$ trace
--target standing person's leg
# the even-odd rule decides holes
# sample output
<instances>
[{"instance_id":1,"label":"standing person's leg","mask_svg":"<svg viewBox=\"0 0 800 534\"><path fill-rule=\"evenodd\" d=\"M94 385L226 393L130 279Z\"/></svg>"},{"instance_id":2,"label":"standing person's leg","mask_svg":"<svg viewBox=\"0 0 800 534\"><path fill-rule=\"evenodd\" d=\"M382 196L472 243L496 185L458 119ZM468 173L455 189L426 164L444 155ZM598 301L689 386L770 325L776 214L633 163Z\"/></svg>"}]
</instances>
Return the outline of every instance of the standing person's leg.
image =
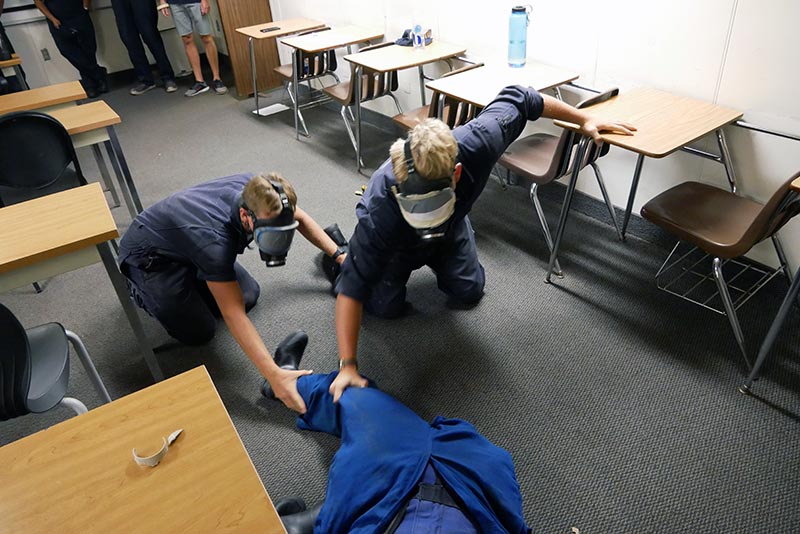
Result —
<instances>
[{"instance_id":1,"label":"standing person's leg","mask_svg":"<svg viewBox=\"0 0 800 534\"><path fill-rule=\"evenodd\" d=\"M138 80L143 84L145 89L154 87L154 82L148 59L143 46L135 19L133 5L148 3L140 0L112 0L112 5L119 34L122 41L126 47L131 62ZM133 90L131 94L142 94Z\"/></svg>"},{"instance_id":2,"label":"standing person's leg","mask_svg":"<svg viewBox=\"0 0 800 534\"><path fill-rule=\"evenodd\" d=\"M436 274L439 289L449 296L456 304L469 306L475 304L482 298L485 282L485 271L478 259L474 235L469 219L466 217L453 228L454 234L452 241L440 251L428 264Z\"/></svg>"},{"instance_id":3,"label":"standing person's leg","mask_svg":"<svg viewBox=\"0 0 800 534\"><path fill-rule=\"evenodd\" d=\"M96 73L81 43L82 21L78 18L61 20L61 25L58 29L48 20L48 28L60 53L79 73L81 77L80 82L89 98L94 98L98 96L95 78Z\"/></svg>"},{"instance_id":4,"label":"standing person's leg","mask_svg":"<svg viewBox=\"0 0 800 534\"><path fill-rule=\"evenodd\" d=\"M156 61L161 79L165 83L165 87L169 92L170 88L167 82L174 84L175 76L171 65L167 56L161 36L158 29L158 14L155 3L149 0L134 0L132 8L133 18L140 34L142 39L149 49Z\"/></svg>"},{"instance_id":5,"label":"standing person's leg","mask_svg":"<svg viewBox=\"0 0 800 534\"><path fill-rule=\"evenodd\" d=\"M88 12L84 11L76 24L79 28L78 43L82 51L87 71L86 75L90 77L96 89L101 93L109 92L106 77L106 70L98 64L96 55L97 53L97 44L94 26L91 18Z\"/></svg>"},{"instance_id":6,"label":"standing person's leg","mask_svg":"<svg viewBox=\"0 0 800 534\"><path fill-rule=\"evenodd\" d=\"M170 10L177 33L181 36L187 57L190 63L196 82L203 83L204 81L201 69L199 54L194 41L192 14L192 8L197 4L170 4Z\"/></svg>"}]
</instances>

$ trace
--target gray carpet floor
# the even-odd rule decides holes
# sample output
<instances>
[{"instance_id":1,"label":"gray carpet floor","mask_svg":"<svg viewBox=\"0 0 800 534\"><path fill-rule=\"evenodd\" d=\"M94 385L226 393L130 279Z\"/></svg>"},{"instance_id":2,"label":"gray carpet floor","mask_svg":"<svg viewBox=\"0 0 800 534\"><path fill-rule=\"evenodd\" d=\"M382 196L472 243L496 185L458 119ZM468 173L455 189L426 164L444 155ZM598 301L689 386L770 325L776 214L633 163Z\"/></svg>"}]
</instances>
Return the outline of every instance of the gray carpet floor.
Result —
<instances>
[{"instance_id":1,"label":"gray carpet floor","mask_svg":"<svg viewBox=\"0 0 800 534\"><path fill-rule=\"evenodd\" d=\"M546 247L525 190L490 182L472 214L479 252L487 273L486 296L473 310L450 310L430 271L418 270L409 281L410 315L397 321L364 319L359 355L363 372L426 419L439 415L466 419L514 456L526 519L535 532L567 533L575 526L583 533L790 532L800 530L800 431L797 414L800 410L800 313L793 311L752 398L736 393L745 369L726 319L657 290L652 277L668 252L662 245L633 236L620 243L606 220L577 212L571 216L560 256L566 277L545 285ZM304 112L312 137L295 141L290 111L264 119L251 115L252 102L210 94L185 99L180 92L169 96L160 89L135 98L120 88L105 98L124 120L117 130L145 207L184 187L239 172L279 170L297 186L300 205L324 226L337 221L349 236L355 223L355 194L367 178L355 172L354 156L338 112L324 107ZM260 376L222 324L208 346L190 348L174 344L156 322L144 316L146 332L154 346L166 346L157 356L169 376L205 363L266 488L273 498L299 493L312 503L324 496L327 469L339 442L330 436L298 431L292 413L279 404L259 398ZM0 296L26 326L59 321L82 337L114 399L150 385L152 380L136 351L135 340L101 264L49 279L39 296L28 286ZM319 267L319 252L298 237L285 268L267 269L252 250L241 261L262 284L261 299L249 315L271 349L289 332L302 327L311 337L303 365L318 372L331 372L337 363L332 295ZM764 335L785 291L785 282L776 279L741 310L741 320L753 354ZM54 424L71 415L63 408L41 416L32 415L0 424L0 446ZM374 169L383 161L391 141L402 133L381 124L364 126L366 166ZM96 407L99 400L73 357L70 394ZM562 188L550 186L543 205L552 227L556 224ZM88 150L78 153L91 180L99 177ZM124 207L112 210L122 231L131 222Z\"/></svg>"}]
</instances>

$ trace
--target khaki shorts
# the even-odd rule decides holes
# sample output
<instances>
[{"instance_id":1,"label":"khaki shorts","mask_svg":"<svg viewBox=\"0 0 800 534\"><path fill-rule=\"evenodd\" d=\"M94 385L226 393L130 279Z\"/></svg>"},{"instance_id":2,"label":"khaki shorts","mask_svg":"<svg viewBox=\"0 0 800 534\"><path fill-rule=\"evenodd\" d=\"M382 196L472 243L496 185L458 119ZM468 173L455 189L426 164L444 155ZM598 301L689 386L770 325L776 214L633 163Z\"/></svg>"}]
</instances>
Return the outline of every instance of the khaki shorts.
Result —
<instances>
[{"instance_id":1,"label":"khaki shorts","mask_svg":"<svg viewBox=\"0 0 800 534\"><path fill-rule=\"evenodd\" d=\"M186 4L170 4L170 9L177 32L181 36L185 36L195 32L202 36L212 34L208 15L202 15L201 12L200 2Z\"/></svg>"}]
</instances>

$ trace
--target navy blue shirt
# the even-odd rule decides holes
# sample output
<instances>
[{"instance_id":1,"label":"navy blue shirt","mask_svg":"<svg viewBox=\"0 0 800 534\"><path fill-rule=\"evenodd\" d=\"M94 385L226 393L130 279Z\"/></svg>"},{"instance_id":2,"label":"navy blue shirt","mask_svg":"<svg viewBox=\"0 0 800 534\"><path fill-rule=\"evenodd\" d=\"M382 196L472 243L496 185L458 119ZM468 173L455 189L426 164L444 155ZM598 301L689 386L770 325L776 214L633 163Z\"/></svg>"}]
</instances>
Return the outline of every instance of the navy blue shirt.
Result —
<instances>
[{"instance_id":1,"label":"navy blue shirt","mask_svg":"<svg viewBox=\"0 0 800 534\"><path fill-rule=\"evenodd\" d=\"M372 286L379 281L386 265L394 255L412 251L423 245L416 231L403 218L391 189L397 183L392 169L391 160L387 160L372 176L365 192L356 207L358 222L349 244L349 249L337 287L338 292L361 302L367 300ZM461 177L456 187L456 203L452 222L457 223L466 216L484 188L494 165L508 147L522 133L527 121L539 119L543 110L543 99L536 89L511 86L505 88L474 120L453 130L453 134L458 144L458 160L462 165Z\"/></svg>"},{"instance_id":2,"label":"navy blue shirt","mask_svg":"<svg viewBox=\"0 0 800 534\"><path fill-rule=\"evenodd\" d=\"M237 255L243 252L251 239L241 225L237 201L252 174L244 174L226 177L200 184L174 194L148 208L137 216L120 242L119 261L139 267L147 264L154 255L158 261L195 265L200 280L224 282L236 280L234 265Z\"/></svg>"},{"instance_id":3,"label":"navy blue shirt","mask_svg":"<svg viewBox=\"0 0 800 534\"><path fill-rule=\"evenodd\" d=\"M84 15L86 11L83 6L83 0L45 0L44 4L53 15L62 22L68 19Z\"/></svg>"}]
</instances>

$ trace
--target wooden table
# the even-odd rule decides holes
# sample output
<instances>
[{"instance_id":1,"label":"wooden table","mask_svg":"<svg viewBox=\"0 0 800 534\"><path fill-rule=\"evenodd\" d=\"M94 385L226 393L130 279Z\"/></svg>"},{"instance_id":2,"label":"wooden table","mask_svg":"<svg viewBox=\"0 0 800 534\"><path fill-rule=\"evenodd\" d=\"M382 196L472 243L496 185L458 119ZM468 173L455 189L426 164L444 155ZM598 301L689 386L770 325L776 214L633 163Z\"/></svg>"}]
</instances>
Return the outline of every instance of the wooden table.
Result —
<instances>
[{"instance_id":1,"label":"wooden table","mask_svg":"<svg viewBox=\"0 0 800 534\"><path fill-rule=\"evenodd\" d=\"M94 183L1 208L0 209L0 293L102 261L124 311L138 341L140 351L155 381L163 380L163 374L145 335L137 310L130 299L125 280L117 267L109 242L120 236L99 184Z\"/></svg>"},{"instance_id":2,"label":"wooden table","mask_svg":"<svg viewBox=\"0 0 800 534\"><path fill-rule=\"evenodd\" d=\"M80 82L72 81L14 93L0 96L0 115L18 111L38 110L73 104L79 100L88 98Z\"/></svg>"},{"instance_id":3,"label":"wooden table","mask_svg":"<svg viewBox=\"0 0 800 534\"><path fill-rule=\"evenodd\" d=\"M601 136L605 142L634 152L638 154L621 233L624 238L632 210L645 156L661 158L681 149L717 162L724 166L732 191L736 190L735 172L722 128L742 117L742 112L711 103L650 88L638 88L586 109L590 113L598 118L622 120L632 123L638 129L633 136L608 133ZM546 278L548 282L556 259L568 212L580 168L576 163L573 168L559 223ZM712 132L716 134L720 155L713 154L686 146ZM591 139L585 137L579 144L575 162L581 161ZM559 121L554 121L559 126L579 131L576 125Z\"/></svg>"},{"instance_id":4,"label":"wooden table","mask_svg":"<svg viewBox=\"0 0 800 534\"><path fill-rule=\"evenodd\" d=\"M299 83L298 76L300 57L302 53L309 54L319 53L344 47L348 47L348 52L351 45L383 38L384 35L382 31L363 28L356 26L345 26L301 36L291 37L280 41L293 49L292 62L293 80L292 84L293 92L293 106L295 122L296 139L299 139L299 112L298 89Z\"/></svg>"},{"instance_id":5,"label":"wooden table","mask_svg":"<svg viewBox=\"0 0 800 534\"><path fill-rule=\"evenodd\" d=\"M198 367L0 448L0 531L6 532L155 533L182 532L255 532L274 534L286 532L205 368ZM160 463L154 468L135 465L131 452L134 447L140 455L158 451L163 438L181 427L183 431Z\"/></svg>"},{"instance_id":6,"label":"wooden table","mask_svg":"<svg viewBox=\"0 0 800 534\"><path fill-rule=\"evenodd\" d=\"M489 65L472 69L461 73L431 81L426 84L429 89L478 107L484 108L494 99L503 88L513 85L520 85L534 88L541 92L547 90L552 89L575 80L579 77L578 73L556 67L534 62L528 62L523 68L512 68L505 65Z\"/></svg>"},{"instance_id":7,"label":"wooden table","mask_svg":"<svg viewBox=\"0 0 800 534\"><path fill-rule=\"evenodd\" d=\"M324 23L310 19L300 18L295 18L279 21L275 21L236 29L237 32L248 37L255 104L256 108L254 113L261 116L261 111L259 107L259 98L257 86L257 75L255 55L254 40L261 40L281 37L305 31L325 27Z\"/></svg>"},{"instance_id":8,"label":"wooden table","mask_svg":"<svg viewBox=\"0 0 800 534\"><path fill-rule=\"evenodd\" d=\"M10 60L0 61L0 71L4 68L13 68L16 77L19 82L21 87L25 90L30 89L24 76L21 69L22 60L17 54L13 54Z\"/></svg>"},{"instance_id":9,"label":"wooden table","mask_svg":"<svg viewBox=\"0 0 800 534\"><path fill-rule=\"evenodd\" d=\"M73 106L43 111L58 120L72 137L75 148L91 146L97 163L104 181L111 191L117 206L119 201L105 165L99 146L104 145L118 180L132 219L142 212L143 207L120 143L115 130L115 125L121 123L121 118L105 101L96 101L78 106Z\"/></svg>"},{"instance_id":10,"label":"wooden table","mask_svg":"<svg viewBox=\"0 0 800 534\"><path fill-rule=\"evenodd\" d=\"M434 40L431 44L419 49L395 45L387 46L364 52L347 55L344 59L355 65L354 80L360 80L364 68L383 73L396 70L419 67L420 87L422 105L425 105L424 79L423 65L463 54L467 51L465 47ZM355 119L356 125L355 129L357 162L357 171L361 171L361 83L356 83L354 88L355 94Z\"/></svg>"}]
</instances>

